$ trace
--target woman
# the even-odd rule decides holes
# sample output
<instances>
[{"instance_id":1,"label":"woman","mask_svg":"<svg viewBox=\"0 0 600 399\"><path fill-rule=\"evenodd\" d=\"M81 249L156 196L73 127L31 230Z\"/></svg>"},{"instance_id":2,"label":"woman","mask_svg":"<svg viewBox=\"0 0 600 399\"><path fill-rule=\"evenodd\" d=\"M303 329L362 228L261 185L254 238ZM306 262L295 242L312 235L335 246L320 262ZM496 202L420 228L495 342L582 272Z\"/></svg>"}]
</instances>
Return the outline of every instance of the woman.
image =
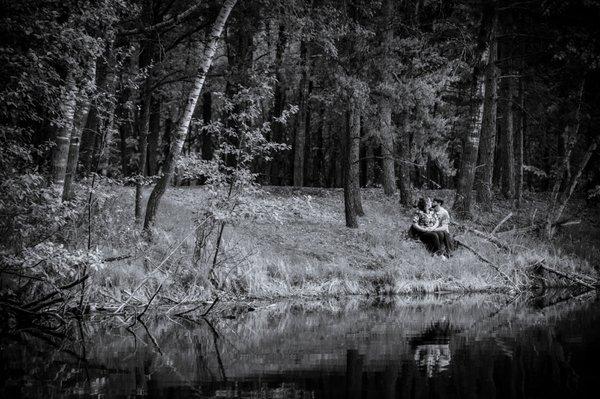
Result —
<instances>
[{"instance_id":1,"label":"woman","mask_svg":"<svg viewBox=\"0 0 600 399\"><path fill-rule=\"evenodd\" d=\"M430 252L435 255L441 255L443 258L444 246L440 239L440 235L435 231L433 231L438 225L438 221L434 213L431 208L431 199L420 198L417 205L418 209L413 219L413 223L410 228L409 233L412 237L417 238L422 241Z\"/></svg>"}]
</instances>

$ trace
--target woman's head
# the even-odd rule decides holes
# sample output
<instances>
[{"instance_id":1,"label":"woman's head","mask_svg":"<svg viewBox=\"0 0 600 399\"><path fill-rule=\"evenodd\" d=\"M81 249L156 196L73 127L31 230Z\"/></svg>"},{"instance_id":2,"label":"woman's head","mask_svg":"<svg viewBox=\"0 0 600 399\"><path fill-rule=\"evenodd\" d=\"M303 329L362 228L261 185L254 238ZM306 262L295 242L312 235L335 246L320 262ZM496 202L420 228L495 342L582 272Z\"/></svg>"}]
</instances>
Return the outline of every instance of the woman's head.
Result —
<instances>
[{"instance_id":1,"label":"woman's head","mask_svg":"<svg viewBox=\"0 0 600 399\"><path fill-rule=\"evenodd\" d=\"M430 198L423 198L423 197L419 199L417 205L418 209L424 212L428 212L432 205L432 202Z\"/></svg>"}]
</instances>

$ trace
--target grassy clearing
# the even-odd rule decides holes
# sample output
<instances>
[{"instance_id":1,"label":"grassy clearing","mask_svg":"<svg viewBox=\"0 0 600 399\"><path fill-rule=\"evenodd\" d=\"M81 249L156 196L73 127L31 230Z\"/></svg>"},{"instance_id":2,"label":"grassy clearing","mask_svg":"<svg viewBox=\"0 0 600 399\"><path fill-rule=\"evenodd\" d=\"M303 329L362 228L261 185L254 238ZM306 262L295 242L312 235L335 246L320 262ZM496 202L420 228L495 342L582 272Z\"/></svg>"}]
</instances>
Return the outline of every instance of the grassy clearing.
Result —
<instances>
[{"instance_id":1,"label":"grassy clearing","mask_svg":"<svg viewBox=\"0 0 600 399\"><path fill-rule=\"evenodd\" d=\"M344 225L342 190L276 188L272 187L252 199L258 210L257 216L225 228L222 247L215 271L221 297L250 298L315 297L349 295L495 291L513 289L492 268L461 248L447 262L429 255L421 243L408 239L405 233L410 224L411 212L400 207L396 198L384 197L380 189L364 189L363 199L366 216L361 218L359 229L348 229ZM206 277L209 265L193 261L195 219L205 197L203 187L171 188L166 196L161 208L153 240L150 244L142 240L128 210L133 208L133 194L125 191L117 200L107 227L97 232L94 240L106 256L129 254L131 258L111 263L96 274L99 298L123 301L133 294L131 301L145 302L159 283L164 285L159 297L168 302L208 300L216 293ZM460 238L496 264L522 288L530 287L534 282L526 272L528 265L542 258L550 265L563 270L595 275L587 261L570 255L534 237L509 234L502 237L515 249L516 255L509 255L492 244L473 235L465 234ZM479 229L490 231L508 212L508 205L499 203L496 207L499 211L472 222ZM527 210L508 222L505 228L521 223L532 215ZM451 200L451 191L421 192ZM548 285L558 285L566 283L546 275L544 282ZM541 205L532 200L531 206Z\"/></svg>"}]
</instances>

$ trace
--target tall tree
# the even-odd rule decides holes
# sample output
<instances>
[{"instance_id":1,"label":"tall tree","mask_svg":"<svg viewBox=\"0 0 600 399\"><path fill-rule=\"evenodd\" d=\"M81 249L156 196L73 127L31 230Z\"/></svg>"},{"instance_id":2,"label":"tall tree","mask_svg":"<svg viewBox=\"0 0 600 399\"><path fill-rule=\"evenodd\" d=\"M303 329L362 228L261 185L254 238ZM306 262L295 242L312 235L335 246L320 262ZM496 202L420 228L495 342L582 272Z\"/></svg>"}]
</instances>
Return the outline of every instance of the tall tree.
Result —
<instances>
[{"instance_id":1,"label":"tall tree","mask_svg":"<svg viewBox=\"0 0 600 399\"><path fill-rule=\"evenodd\" d=\"M52 162L52 176L53 182L62 185L65 179L69 150L71 133L73 129L77 97L77 85L74 77L72 73L68 73L62 95L61 104L61 114L60 125L57 131L54 143Z\"/></svg>"},{"instance_id":2,"label":"tall tree","mask_svg":"<svg viewBox=\"0 0 600 399\"><path fill-rule=\"evenodd\" d=\"M96 66L96 61L95 57L91 57L88 61L88 69L86 75L83 79L82 87L78 90L79 94L74 119L73 129L71 133L66 170L63 188L62 197L63 201L70 200L74 196L73 185L76 175L79 156L80 144L83 130L87 120L91 103L91 97L95 94Z\"/></svg>"},{"instance_id":3,"label":"tall tree","mask_svg":"<svg viewBox=\"0 0 600 399\"><path fill-rule=\"evenodd\" d=\"M360 134L361 126L361 114L362 108L359 100L354 96L349 100L348 127L348 147L347 151L348 163L348 168L345 187L343 188L351 191L351 200L352 206L357 216L364 216L364 212L362 204L360 189L360 150L361 138Z\"/></svg>"},{"instance_id":4,"label":"tall tree","mask_svg":"<svg viewBox=\"0 0 600 399\"><path fill-rule=\"evenodd\" d=\"M470 88L469 123L463 134L461 158L455 199L453 209L459 216L472 217L472 192L479 145L479 139L483 114L483 72L487 54L492 40L491 32L489 28L493 26L494 11L493 4L483 4L483 10L477 43L474 56L474 64Z\"/></svg>"},{"instance_id":5,"label":"tall tree","mask_svg":"<svg viewBox=\"0 0 600 399\"><path fill-rule=\"evenodd\" d=\"M518 104L519 102L518 124L515 136L515 169L515 204L517 209L521 208L523 199L524 169L524 138L526 131L525 95L525 85L523 75L519 79L519 95Z\"/></svg>"},{"instance_id":6,"label":"tall tree","mask_svg":"<svg viewBox=\"0 0 600 399\"><path fill-rule=\"evenodd\" d=\"M410 139L411 133L409 129L408 118L406 115L402 115L398 126L402 126L402 128L398 128L398 132L394 135L399 138L399 147L400 163L399 167L400 203L406 207L409 207L413 205L413 188L411 180L410 168L411 150Z\"/></svg>"},{"instance_id":7,"label":"tall tree","mask_svg":"<svg viewBox=\"0 0 600 399\"><path fill-rule=\"evenodd\" d=\"M343 142L343 181L344 203L346 226L350 228L358 228L357 213L357 203L360 203L360 198L356 198L359 193L356 188L357 182L356 170L360 167L358 166L359 158L359 151L358 143L360 139L360 132L357 119L358 113L356 109L355 98L349 99L348 118L348 124L345 130Z\"/></svg>"},{"instance_id":8,"label":"tall tree","mask_svg":"<svg viewBox=\"0 0 600 399\"><path fill-rule=\"evenodd\" d=\"M477 201L483 210L488 211L492 211L492 195L495 145L496 141L497 91L497 69L496 65L497 55L497 41L496 37L497 27L497 15L494 15L493 22L490 47L488 53L487 63L485 69L485 85L483 117L479 145L479 164L477 165L476 180L475 184Z\"/></svg>"},{"instance_id":9,"label":"tall tree","mask_svg":"<svg viewBox=\"0 0 600 399\"><path fill-rule=\"evenodd\" d=\"M152 191L147 204L144 225L145 230L149 229L154 222L160 201L174 172L176 163L179 156L188 133L191 120L196 107L196 104L208 72L215 54L217 45L226 22L237 0L225 0L213 25L209 36L208 41L205 45L198 71L193 83L192 89L187 98L186 104L178 126L173 135L169 152L163 166L163 173Z\"/></svg>"},{"instance_id":10,"label":"tall tree","mask_svg":"<svg viewBox=\"0 0 600 399\"><path fill-rule=\"evenodd\" d=\"M515 192L515 168L514 145L514 100L516 97L516 79L513 71L510 71L506 83L506 96L503 119L504 125L500 141L502 158L502 193L506 199L510 199L514 198Z\"/></svg>"},{"instance_id":11,"label":"tall tree","mask_svg":"<svg viewBox=\"0 0 600 399\"><path fill-rule=\"evenodd\" d=\"M298 119L294 143L293 181L293 186L304 186L305 154L305 146L310 130L310 67L311 61L310 48L310 44L303 40L300 45L300 51L302 62L302 76L300 81L299 96L300 99Z\"/></svg>"},{"instance_id":12,"label":"tall tree","mask_svg":"<svg viewBox=\"0 0 600 399\"><path fill-rule=\"evenodd\" d=\"M396 191L395 160L395 130L392 124L392 104L387 95L381 97L379 104L380 110L380 135L382 155L382 183L385 195L393 195ZM393 22L394 8L394 2L391 0L385 0L383 7L384 18L383 23L383 33L382 48L384 56L384 62L381 63L382 71L382 80L385 86L391 84L392 79L391 72L390 57L392 57L391 47L394 40L394 26Z\"/></svg>"}]
</instances>

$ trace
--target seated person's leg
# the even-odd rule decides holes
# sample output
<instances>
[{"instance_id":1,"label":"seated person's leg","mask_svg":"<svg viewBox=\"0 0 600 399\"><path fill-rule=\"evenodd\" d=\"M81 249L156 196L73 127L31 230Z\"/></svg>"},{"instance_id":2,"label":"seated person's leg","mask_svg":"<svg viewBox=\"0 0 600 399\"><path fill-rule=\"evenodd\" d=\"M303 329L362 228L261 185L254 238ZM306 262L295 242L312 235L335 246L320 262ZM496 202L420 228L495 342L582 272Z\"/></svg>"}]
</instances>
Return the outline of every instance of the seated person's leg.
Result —
<instances>
[{"instance_id":1,"label":"seated person's leg","mask_svg":"<svg viewBox=\"0 0 600 399\"><path fill-rule=\"evenodd\" d=\"M433 253L437 253L440 249L441 247L439 237L436 233L437 232L425 232L420 235L420 239L426 246L429 251Z\"/></svg>"},{"instance_id":2,"label":"seated person's leg","mask_svg":"<svg viewBox=\"0 0 600 399\"><path fill-rule=\"evenodd\" d=\"M446 250L447 254L450 254L454 249L454 243L452 238L449 232L443 232L443 243Z\"/></svg>"}]
</instances>

